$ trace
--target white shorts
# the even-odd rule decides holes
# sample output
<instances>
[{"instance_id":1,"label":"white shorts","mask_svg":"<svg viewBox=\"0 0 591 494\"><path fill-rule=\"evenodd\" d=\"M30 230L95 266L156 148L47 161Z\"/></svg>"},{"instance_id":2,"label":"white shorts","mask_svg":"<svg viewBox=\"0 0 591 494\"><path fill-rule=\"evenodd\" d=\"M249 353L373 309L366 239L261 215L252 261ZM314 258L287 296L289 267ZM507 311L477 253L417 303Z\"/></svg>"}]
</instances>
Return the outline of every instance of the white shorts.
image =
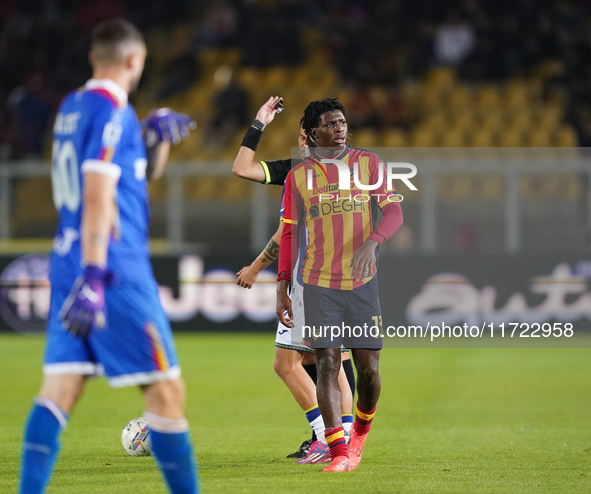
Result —
<instances>
[{"instance_id":1,"label":"white shorts","mask_svg":"<svg viewBox=\"0 0 591 494\"><path fill-rule=\"evenodd\" d=\"M275 342L275 346L281 348L310 353L314 353L313 349L302 344L302 334L304 323L303 287L295 280L291 289L290 295L292 306L292 311L294 318L294 328L287 327L280 323L278 325Z\"/></svg>"}]
</instances>

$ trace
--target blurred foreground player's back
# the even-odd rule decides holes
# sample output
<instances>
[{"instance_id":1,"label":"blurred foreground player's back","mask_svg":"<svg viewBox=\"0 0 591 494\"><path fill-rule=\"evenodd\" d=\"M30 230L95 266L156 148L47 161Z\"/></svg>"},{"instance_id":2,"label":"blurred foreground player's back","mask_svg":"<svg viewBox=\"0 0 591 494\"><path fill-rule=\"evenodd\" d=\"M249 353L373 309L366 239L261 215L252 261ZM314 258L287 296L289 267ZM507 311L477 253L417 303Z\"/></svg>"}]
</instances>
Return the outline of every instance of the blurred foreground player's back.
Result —
<instances>
[{"instance_id":1,"label":"blurred foreground player's back","mask_svg":"<svg viewBox=\"0 0 591 494\"><path fill-rule=\"evenodd\" d=\"M128 94L135 89L143 72L146 50L143 37L133 25L121 19L102 22L93 32L90 57L94 77L86 85L67 96L61 105L54 128L52 176L54 202L59 214L59 223L51 260L51 304L43 369L44 377L41 389L33 404L25 430L19 493L36 494L45 492L59 449L59 438L89 376L104 373L113 387L137 385L142 387L154 454L172 493L198 493L196 466L184 413L184 389L170 327L161 306L149 259L147 174L158 175L166 164L171 142L188 133L189 119L168 110L154 112L145 122L144 129L150 138L147 147L141 125L128 99Z\"/></svg>"}]
</instances>

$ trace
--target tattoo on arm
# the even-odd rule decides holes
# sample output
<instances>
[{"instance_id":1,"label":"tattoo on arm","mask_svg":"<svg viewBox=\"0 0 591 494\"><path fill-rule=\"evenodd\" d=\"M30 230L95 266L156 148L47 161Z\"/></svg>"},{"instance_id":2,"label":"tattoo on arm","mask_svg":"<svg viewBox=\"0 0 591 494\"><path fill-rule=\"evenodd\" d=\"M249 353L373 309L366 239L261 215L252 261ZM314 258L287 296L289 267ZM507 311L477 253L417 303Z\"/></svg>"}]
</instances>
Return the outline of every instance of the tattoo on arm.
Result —
<instances>
[{"instance_id":1,"label":"tattoo on arm","mask_svg":"<svg viewBox=\"0 0 591 494\"><path fill-rule=\"evenodd\" d=\"M272 238L268 243L263 253L263 257L261 259L262 263L268 262L270 263L277 259L279 254L279 246Z\"/></svg>"}]
</instances>

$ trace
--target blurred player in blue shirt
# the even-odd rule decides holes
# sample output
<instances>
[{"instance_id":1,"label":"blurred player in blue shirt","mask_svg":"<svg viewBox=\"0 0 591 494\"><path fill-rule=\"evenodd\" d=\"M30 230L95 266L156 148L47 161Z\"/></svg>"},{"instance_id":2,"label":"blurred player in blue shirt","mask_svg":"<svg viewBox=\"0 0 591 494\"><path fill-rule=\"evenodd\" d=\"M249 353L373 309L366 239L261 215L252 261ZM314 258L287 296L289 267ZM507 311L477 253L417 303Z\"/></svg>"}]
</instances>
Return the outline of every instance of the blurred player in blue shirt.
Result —
<instances>
[{"instance_id":1,"label":"blurred player in blue shirt","mask_svg":"<svg viewBox=\"0 0 591 494\"><path fill-rule=\"evenodd\" d=\"M52 164L53 199L59 214L59 223L52 253L50 278L52 289L41 390L34 403L25 429L19 493L35 494L45 492L59 449L59 437L75 404L83 391L86 377L104 373L113 387L137 385L142 387L154 454L171 492L192 494L198 492L196 465L184 412L185 392L170 327L161 306L149 258L148 224L149 220L147 178L160 176L166 164L171 144L186 138L193 123L187 116L164 109L152 112L141 125L127 95L136 88L144 68L146 49L143 37L133 25L119 18L101 23L93 32L90 57L94 77L63 100L55 122Z\"/></svg>"}]
</instances>

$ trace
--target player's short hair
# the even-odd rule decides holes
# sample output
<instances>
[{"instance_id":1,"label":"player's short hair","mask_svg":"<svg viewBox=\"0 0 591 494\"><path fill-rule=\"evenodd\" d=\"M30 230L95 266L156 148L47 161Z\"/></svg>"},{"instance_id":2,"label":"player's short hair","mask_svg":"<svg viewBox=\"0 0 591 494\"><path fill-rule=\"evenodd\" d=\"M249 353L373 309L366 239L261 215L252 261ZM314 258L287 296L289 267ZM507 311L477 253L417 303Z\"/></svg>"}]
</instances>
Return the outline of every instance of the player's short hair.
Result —
<instances>
[{"instance_id":1,"label":"player's short hair","mask_svg":"<svg viewBox=\"0 0 591 494\"><path fill-rule=\"evenodd\" d=\"M326 98L314 101L309 104L304 111L304 115L302 121L302 127L308 136L313 128L318 127L321 115L327 112L340 110L346 118L347 112L345 106L336 98Z\"/></svg>"},{"instance_id":2,"label":"player's short hair","mask_svg":"<svg viewBox=\"0 0 591 494\"><path fill-rule=\"evenodd\" d=\"M145 46L145 39L139 30L131 23L121 18L117 18L104 21L98 24L94 29L91 36L91 50L97 62L114 64L122 62L129 53L129 48L139 44Z\"/></svg>"}]
</instances>

